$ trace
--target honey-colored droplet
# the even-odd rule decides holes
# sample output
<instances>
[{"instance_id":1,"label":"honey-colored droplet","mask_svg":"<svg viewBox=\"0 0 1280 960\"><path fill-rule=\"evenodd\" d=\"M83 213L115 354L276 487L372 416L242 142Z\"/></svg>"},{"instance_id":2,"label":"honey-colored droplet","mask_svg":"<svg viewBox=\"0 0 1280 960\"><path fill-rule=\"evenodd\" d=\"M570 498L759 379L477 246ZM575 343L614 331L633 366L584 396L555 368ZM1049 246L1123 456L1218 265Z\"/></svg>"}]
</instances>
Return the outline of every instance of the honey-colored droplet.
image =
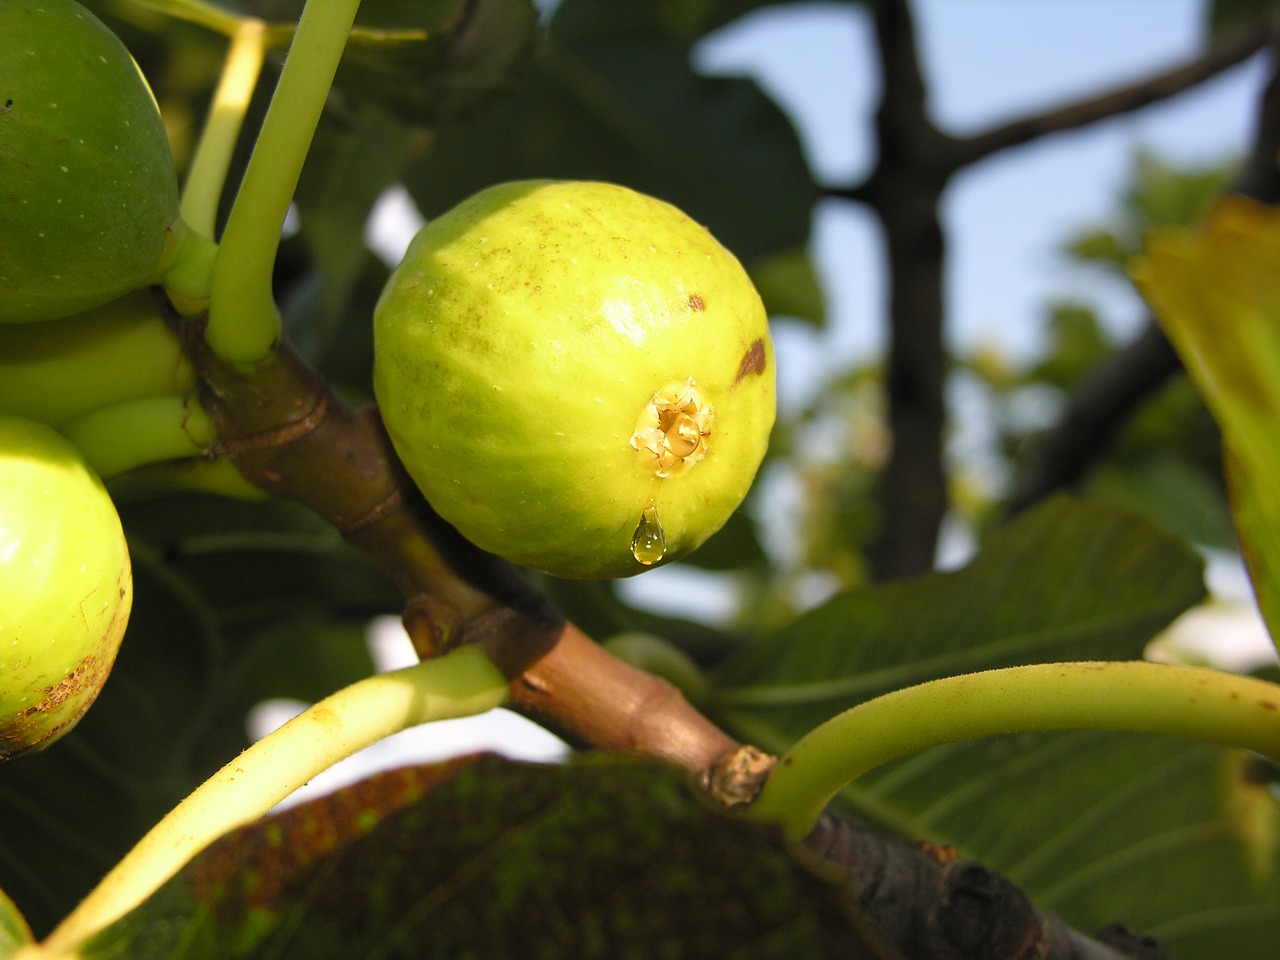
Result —
<instances>
[{"instance_id":1,"label":"honey-colored droplet","mask_svg":"<svg viewBox=\"0 0 1280 960\"><path fill-rule=\"evenodd\" d=\"M665 556L666 550L665 536L658 517L655 500L650 499L643 510L641 518L633 536L631 548L634 558L643 565L650 566L658 562Z\"/></svg>"}]
</instances>

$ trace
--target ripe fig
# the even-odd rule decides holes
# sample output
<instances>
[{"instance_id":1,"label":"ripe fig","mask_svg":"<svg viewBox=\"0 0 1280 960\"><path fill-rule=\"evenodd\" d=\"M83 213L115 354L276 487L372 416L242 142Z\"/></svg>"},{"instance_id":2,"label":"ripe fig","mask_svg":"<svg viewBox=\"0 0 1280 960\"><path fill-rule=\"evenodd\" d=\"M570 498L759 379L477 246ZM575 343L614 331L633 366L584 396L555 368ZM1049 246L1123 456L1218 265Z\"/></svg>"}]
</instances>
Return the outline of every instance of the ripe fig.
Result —
<instances>
[{"instance_id":1,"label":"ripe fig","mask_svg":"<svg viewBox=\"0 0 1280 960\"><path fill-rule=\"evenodd\" d=\"M701 226L667 203L619 186L599 182L521 181L486 188L423 227L387 283L375 312L375 392L394 449L434 509L476 545L513 561L561 576L593 578L629 576L689 553L719 528L744 499L763 456L775 413L773 355L764 307L741 265Z\"/></svg>"},{"instance_id":2,"label":"ripe fig","mask_svg":"<svg viewBox=\"0 0 1280 960\"><path fill-rule=\"evenodd\" d=\"M112 667L127 622L132 600L131 566L124 535L112 501L77 449L52 428L26 419L0 418L0 764L46 745L70 730L95 699Z\"/></svg>"},{"instance_id":3,"label":"ripe fig","mask_svg":"<svg viewBox=\"0 0 1280 960\"><path fill-rule=\"evenodd\" d=\"M4 182L0 214L0 322L31 322L66 316L107 302L156 280L171 227L178 215L177 180L166 134L151 90L122 42L99 20L73 0L8 0L0 6L0 182Z\"/></svg>"}]
</instances>

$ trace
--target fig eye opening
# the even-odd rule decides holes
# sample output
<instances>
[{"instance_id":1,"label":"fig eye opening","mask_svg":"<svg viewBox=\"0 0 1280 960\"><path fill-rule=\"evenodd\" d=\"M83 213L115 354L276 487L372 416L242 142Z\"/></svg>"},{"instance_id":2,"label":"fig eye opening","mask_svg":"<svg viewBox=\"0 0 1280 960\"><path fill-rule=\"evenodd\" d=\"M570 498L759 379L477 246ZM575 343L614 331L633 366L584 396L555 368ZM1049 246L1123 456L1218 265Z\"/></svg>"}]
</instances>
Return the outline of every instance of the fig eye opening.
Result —
<instances>
[{"instance_id":1,"label":"fig eye opening","mask_svg":"<svg viewBox=\"0 0 1280 960\"><path fill-rule=\"evenodd\" d=\"M691 377L683 381L672 381L656 392L639 414L630 444L637 452L640 468L660 479L677 476L688 471L706 456L714 420L714 410L701 393Z\"/></svg>"}]
</instances>

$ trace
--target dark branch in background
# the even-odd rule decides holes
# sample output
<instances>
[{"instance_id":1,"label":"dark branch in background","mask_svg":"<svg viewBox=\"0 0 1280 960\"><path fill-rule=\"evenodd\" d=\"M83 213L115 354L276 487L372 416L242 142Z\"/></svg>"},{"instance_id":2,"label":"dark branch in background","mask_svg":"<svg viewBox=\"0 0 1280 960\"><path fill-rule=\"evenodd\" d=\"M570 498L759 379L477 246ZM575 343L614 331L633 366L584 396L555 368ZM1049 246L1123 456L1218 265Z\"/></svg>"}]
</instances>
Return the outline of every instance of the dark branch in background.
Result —
<instances>
[{"instance_id":1,"label":"dark branch in background","mask_svg":"<svg viewBox=\"0 0 1280 960\"><path fill-rule=\"evenodd\" d=\"M949 140L930 122L911 13L905 0L881 0L873 5L883 94L876 120L879 154L877 165L859 193L880 219L887 246L890 328L886 373L888 424L894 445L879 482L880 532L867 550L873 576L884 581L923 573L933 566L938 531L949 504L942 455L946 416L945 405L946 353L943 341L943 300L944 240L937 210L951 170L939 164Z\"/></svg>"},{"instance_id":2,"label":"dark branch in background","mask_svg":"<svg viewBox=\"0 0 1280 960\"><path fill-rule=\"evenodd\" d=\"M980 864L960 858L951 848L907 841L855 828L827 813L803 847L805 852L827 866L840 865L846 876L846 892L859 914L909 960L951 957L1002 960L1167 960L1156 941L1116 924L1099 933L1096 939L1083 936L1052 914L1037 908L1011 881Z\"/></svg>"},{"instance_id":3,"label":"dark branch in background","mask_svg":"<svg viewBox=\"0 0 1280 960\"><path fill-rule=\"evenodd\" d=\"M1180 360L1153 318L1148 317L1140 334L1089 372L1071 392L1065 410L1056 425L1029 445L1006 507L1006 516L1014 516L1054 492L1076 486L1106 454L1118 433L1141 405L1182 369ZM1280 41L1273 39L1270 48L1270 75L1259 104L1259 113L1251 150L1229 190L1270 204L1280 199L1280 75Z\"/></svg>"},{"instance_id":4,"label":"dark branch in background","mask_svg":"<svg viewBox=\"0 0 1280 960\"><path fill-rule=\"evenodd\" d=\"M1258 21L1227 35L1192 61L1123 88L1051 111L1017 120L970 137L953 137L939 130L927 115L928 91L921 72L909 7L904 0L880 0L872 5L880 53L882 99L877 119L879 154L877 165L866 181L856 186L827 190L828 195L867 204L880 219L888 247L890 334L886 368L888 425L895 444L879 483L880 533L867 552L874 578L891 579L923 573L933 566L939 527L948 507L943 455L945 428L945 386L949 363L944 344L943 291L946 245L936 211L952 174L1001 150L1132 111L1183 92L1256 53L1268 40L1269 22ZM1090 400L1066 436L1077 446L1090 441L1102 423L1097 409L1127 410L1152 388L1126 383L1135 371L1160 383L1169 375L1170 349L1160 344L1158 334L1135 346L1133 356L1121 357L1089 387Z\"/></svg>"},{"instance_id":5,"label":"dark branch in background","mask_svg":"<svg viewBox=\"0 0 1280 960\"><path fill-rule=\"evenodd\" d=\"M1071 392L1064 411L1054 428L1032 442L1005 506L1005 517L1014 517L1057 490L1074 488L1104 456L1118 432L1138 408L1182 368L1178 356L1160 329L1149 318L1141 334L1127 346L1115 352L1091 370Z\"/></svg>"},{"instance_id":6,"label":"dark branch in background","mask_svg":"<svg viewBox=\"0 0 1280 960\"><path fill-rule=\"evenodd\" d=\"M1270 19L1261 19L1243 25L1219 38L1194 60L1127 86L1112 90L1094 98L1078 101L1056 110L1016 119L980 134L953 140L948 161L957 168L976 162L1004 149L1028 143L1049 134L1072 130L1127 113L1180 94L1249 59L1266 45L1271 35L1272 25Z\"/></svg>"}]
</instances>

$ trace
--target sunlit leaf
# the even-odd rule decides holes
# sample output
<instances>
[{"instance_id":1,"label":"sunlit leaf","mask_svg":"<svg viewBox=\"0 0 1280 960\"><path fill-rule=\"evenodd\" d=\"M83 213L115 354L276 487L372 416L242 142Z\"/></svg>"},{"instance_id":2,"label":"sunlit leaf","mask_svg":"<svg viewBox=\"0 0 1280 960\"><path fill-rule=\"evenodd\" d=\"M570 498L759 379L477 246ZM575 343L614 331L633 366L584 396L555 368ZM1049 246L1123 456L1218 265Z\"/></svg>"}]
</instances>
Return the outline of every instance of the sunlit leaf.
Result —
<instances>
[{"instance_id":1,"label":"sunlit leaf","mask_svg":"<svg viewBox=\"0 0 1280 960\"><path fill-rule=\"evenodd\" d=\"M1280 636L1280 499L1275 482L1280 470L1280 212L1233 195L1220 203L1200 232L1164 230L1152 238L1147 253L1134 268L1134 276L1222 430L1237 531L1263 614L1274 638Z\"/></svg>"},{"instance_id":2,"label":"sunlit leaf","mask_svg":"<svg viewBox=\"0 0 1280 960\"><path fill-rule=\"evenodd\" d=\"M4 892L0 889L0 960L6 960L22 946L31 942L30 932L22 915Z\"/></svg>"}]
</instances>

